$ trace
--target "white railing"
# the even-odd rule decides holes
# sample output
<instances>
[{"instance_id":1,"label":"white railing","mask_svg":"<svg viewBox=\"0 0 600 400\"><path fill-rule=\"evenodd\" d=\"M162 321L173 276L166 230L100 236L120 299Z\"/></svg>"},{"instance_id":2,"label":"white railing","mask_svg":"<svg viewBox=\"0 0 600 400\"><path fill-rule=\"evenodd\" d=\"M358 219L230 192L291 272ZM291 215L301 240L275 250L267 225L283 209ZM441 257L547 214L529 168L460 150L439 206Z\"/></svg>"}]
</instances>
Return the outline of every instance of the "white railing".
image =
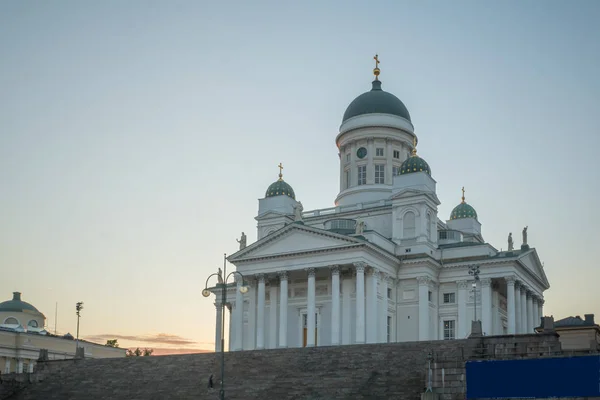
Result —
<instances>
[{"instance_id":1,"label":"white railing","mask_svg":"<svg viewBox=\"0 0 600 400\"><path fill-rule=\"evenodd\" d=\"M302 213L303 218L307 218L323 216L332 215L352 211L377 207L387 206L392 204L391 200L379 200L375 201L355 204L354 205L333 207L321 209L307 211Z\"/></svg>"}]
</instances>

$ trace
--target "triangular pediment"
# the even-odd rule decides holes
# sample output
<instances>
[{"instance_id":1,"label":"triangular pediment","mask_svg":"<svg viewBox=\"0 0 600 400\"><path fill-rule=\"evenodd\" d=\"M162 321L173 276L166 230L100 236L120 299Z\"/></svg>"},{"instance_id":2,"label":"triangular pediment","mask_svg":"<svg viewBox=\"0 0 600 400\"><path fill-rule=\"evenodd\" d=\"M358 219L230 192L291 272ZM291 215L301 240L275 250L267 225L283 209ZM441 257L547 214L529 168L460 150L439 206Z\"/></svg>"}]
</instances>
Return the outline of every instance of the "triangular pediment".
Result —
<instances>
[{"instance_id":1,"label":"triangular pediment","mask_svg":"<svg viewBox=\"0 0 600 400\"><path fill-rule=\"evenodd\" d=\"M535 249L533 249L519 256L519 260L525 268L527 268L531 273L537 277L549 288L549 283L546 275L540 260Z\"/></svg>"},{"instance_id":2,"label":"triangular pediment","mask_svg":"<svg viewBox=\"0 0 600 400\"><path fill-rule=\"evenodd\" d=\"M405 188L395 193L391 196L391 200L411 199L417 196L421 195L429 198L437 204L441 204L437 196L434 192L428 191L412 188Z\"/></svg>"},{"instance_id":3,"label":"triangular pediment","mask_svg":"<svg viewBox=\"0 0 600 400\"><path fill-rule=\"evenodd\" d=\"M293 216L289 214L279 211L275 210L270 210L261 214L254 218L257 220L264 220L273 218L288 217L291 221Z\"/></svg>"},{"instance_id":4,"label":"triangular pediment","mask_svg":"<svg viewBox=\"0 0 600 400\"><path fill-rule=\"evenodd\" d=\"M299 253L344 247L363 244L361 240L323 230L294 223L287 226L267 236L247 247L230 256L229 261L234 262L238 260L267 257L278 255L291 255Z\"/></svg>"}]
</instances>

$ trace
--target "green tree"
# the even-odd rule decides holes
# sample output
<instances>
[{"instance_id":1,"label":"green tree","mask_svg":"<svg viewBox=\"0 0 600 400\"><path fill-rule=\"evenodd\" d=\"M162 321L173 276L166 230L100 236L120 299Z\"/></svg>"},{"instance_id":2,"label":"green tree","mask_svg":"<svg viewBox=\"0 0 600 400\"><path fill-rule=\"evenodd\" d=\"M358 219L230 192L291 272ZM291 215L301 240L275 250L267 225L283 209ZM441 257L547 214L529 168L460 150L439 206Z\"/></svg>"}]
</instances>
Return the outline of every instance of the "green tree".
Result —
<instances>
[{"instance_id":1,"label":"green tree","mask_svg":"<svg viewBox=\"0 0 600 400\"><path fill-rule=\"evenodd\" d=\"M142 349L139 348L139 347L134 350L130 349L129 348L126 352L126 356L129 357L150 356L152 355L153 351L153 349L146 348Z\"/></svg>"},{"instance_id":2,"label":"green tree","mask_svg":"<svg viewBox=\"0 0 600 400\"><path fill-rule=\"evenodd\" d=\"M107 340L105 346L109 347L113 347L118 348L118 346L119 348L118 339L113 339L111 340Z\"/></svg>"}]
</instances>

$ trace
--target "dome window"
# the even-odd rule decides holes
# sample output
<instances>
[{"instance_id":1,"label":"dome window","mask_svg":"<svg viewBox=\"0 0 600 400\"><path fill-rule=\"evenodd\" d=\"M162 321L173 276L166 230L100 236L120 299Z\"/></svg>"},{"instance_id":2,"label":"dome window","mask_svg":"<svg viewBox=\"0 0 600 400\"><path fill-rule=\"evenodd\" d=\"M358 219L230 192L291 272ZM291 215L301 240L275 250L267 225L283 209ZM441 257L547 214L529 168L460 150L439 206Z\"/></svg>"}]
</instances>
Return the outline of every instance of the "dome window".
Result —
<instances>
[{"instance_id":1,"label":"dome window","mask_svg":"<svg viewBox=\"0 0 600 400\"><path fill-rule=\"evenodd\" d=\"M17 319L13 317L8 317L4 322L4 324L9 325L19 325L19 323Z\"/></svg>"},{"instance_id":2,"label":"dome window","mask_svg":"<svg viewBox=\"0 0 600 400\"><path fill-rule=\"evenodd\" d=\"M28 327L37 328L39 327L38 322L36 320L32 320L28 322Z\"/></svg>"}]
</instances>

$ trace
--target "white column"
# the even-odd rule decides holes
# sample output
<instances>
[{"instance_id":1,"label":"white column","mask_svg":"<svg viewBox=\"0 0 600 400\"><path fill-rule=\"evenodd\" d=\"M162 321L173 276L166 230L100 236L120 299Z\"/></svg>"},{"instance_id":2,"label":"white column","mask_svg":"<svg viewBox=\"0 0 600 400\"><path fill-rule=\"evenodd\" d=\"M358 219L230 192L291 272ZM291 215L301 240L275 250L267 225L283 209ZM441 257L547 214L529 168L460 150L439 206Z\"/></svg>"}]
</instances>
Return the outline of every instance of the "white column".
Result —
<instances>
[{"instance_id":1,"label":"white column","mask_svg":"<svg viewBox=\"0 0 600 400\"><path fill-rule=\"evenodd\" d=\"M457 281L458 293L457 299L458 305L458 339L463 339L467 337L469 333L468 323L469 319L467 312L468 290L470 284L466 281Z\"/></svg>"},{"instance_id":2,"label":"white column","mask_svg":"<svg viewBox=\"0 0 600 400\"><path fill-rule=\"evenodd\" d=\"M343 295L342 304L342 344L346 345L351 344L351 331L352 327L351 318L351 295L353 283L350 276L342 277L342 297Z\"/></svg>"},{"instance_id":3,"label":"white column","mask_svg":"<svg viewBox=\"0 0 600 400\"><path fill-rule=\"evenodd\" d=\"M419 300L418 298L419 320L419 330L418 335L420 341L430 339L429 334L429 327L430 323L429 318L429 298L428 298L430 278L426 276L422 276L417 278L419 287L418 288Z\"/></svg>"},{"instance_id":4,"label":"white column","mask_svg":"<svg viewBox=\"0 0 600 400\"><path fill-rule=\"evenodd\" d=\"M257 310L257 328L256 345L257 349L264 349L265 345L264 337L265 321L265 279L264 274L258 274L258 287Z\"/></svg>"},{"instance_id":5,"label":"white column","mask_svg":"<svg viewBox=\"0 0 600 400\"><path fill-rule=\"evenodd\" d=\"M541 318L544 317L543 308L544 301L541 297L539 300L538 298L538 314L540 322L541 324Z\"/></svg>"},{"instance_id":6,"label":"white column","mask_svg":"<svg viewBox=\"0 0 600 400\"><path fill-rule=\"evenodd\" d=\"M312 268L307 269L308 275L307 303L307 347L315 347L315 335L316 323L315 286L315 270L316 269Z\"/></svg>"},{"instance_id":7,"label":"white column","mask_svg":"<svg viewBox=\"0 0 600 400\"><path fill-rule=\"evenodd\" d=\"M521 334L522 332L522 328L521 324L522 320L521 315L522 310L521 305L521 298L520 294L521 282L519 281L515 281L515 333L517 334Z\"/></svg>"},{"instance_id":8,"label":"white column","mask_svg":"<svg viewBox=\"0 0 600 400\"><path fill-rule=\"evenodd\" d=\"M354 140L351 144L351 150L350 155L351 159L350 170L351 187L353 187L357 186L358 182L357 159L356 150L357 152L357 146L355 141Z\"/></svg>"},{"instance_id":9,"label":"white column","mask_svg":"<svg viewBox=\"0 0 600 400\"><path fill-rule=\"evenodd\" d=\"M527 320L527 302L526 295L527 289L526 287L522 285L520 289L521 305L521 333L529 333L528 329Z\"/></svg>"},{"instance_id":10,"label":"white column","mask_svg":"<svg viewBox=\"0 0 600 400\"><path fill-rule=\"evenodd\" d=\"M507 286L507 325L508 334L512 335L516 334L516 320L515 287L515 278L511 276L505 278Z\"/></svg>"},{"instance_id":11,"label":"white column","mask_svg":"<svg viewBox=\"0 0 600 400\"><path fill-rule=\"evenodd\" d=\"M219 352L221 351L222 329L222 304L217 302L215 302L216 314L216 318L215 341L215 352Z\"/></svg>"},{"instance_id":12,"label":"white column","mask_svg":"<svg viewBox=\"0 0 600 400\"><path fill-rule=\"evenodd\" d=\"M367 275L367 300L366 298L367 308L366 316L367 322L367 343L378 343L377 330L378 323L377 300L378 272L375 268L370 268L370 269Z\"/></svg>"},{"instance_id":13,"label":"white column","mask_svg":"<svg viewBox=\"0 0 600 400\"><path fill-rule=\"evenodd\" d=\"M366 180L367 178L367 184L374 184L374 157L375 153L374 144L374 138L367 138L367 175Z\"/></svg>"},{"instance_id":14,"label":"white column","mask_svg":"<svg viewBox=\"0 0 600 400\"><path fill-rule=\"evenodd\" d=\"M385 174L385 183L391 185L393 184L393 155L392 140L386 137L386 150L385 155L386 159ZM386 325L387 327L387 321ZM387 320L387 316L386 319Z\"/></svg>"},{"instance_id":15,"label":"white column","mask_svg":"<svg viewBox=\"0 0 600 400\"><path fill-rule=\"evenodd\" d=\"M346 161L345 160L345 153L344 146L341 146L339 150L340 166L340 192L345 189L344 186L344 166Z\"/></svg>"},{"instance_id":16,"label":"white column","mask_svg":"<svg viewBox=\"0 0 600 400\"><path fill-rule=\"evenodd\" d=\"M499 309L500 309L500 301L499 292L492 287L492 335L500 335L503 333Z\"/></svg>"},{"instance_id":17,"label":"white column","mask_svg":"<svg viewBox=\"0 0 600 400\"><path fill-rule=\"evenodd\" d=\"M532 297L532 293L529 289L526 294L527 302L527 333L533 333L533 308Z\"/></svg>"},{"instance_id":18,"label":"white column","mask_svg":"<svg viewBox=\"0 0 600 400\"><path fill-rule=\"evenodd\" d=\"M11 359L7 357L5 361L5 366L4 373L8 374L9 372L10 374L11 364Z\"/></svg>"},{"instance_id":19,"label":"white column","mask_svg":"<svg viewBox=\"0 0 600 400\"><path fill-rule=\"evenodd\" d=\"M37 360L31 359L29 361L28 367L28 371L29 373L33 373L34 371L34 365L36 361Z\"/></svg>"},{"instance_id":20,"label":"white column","mask_svg":"<svg viewBox=\"0 0 600 400\"><path fill-rule=\"evenodd\" d=\"M492 334L492 296L491 279L485 278L481 280L481 304L482 322L482 326L483 334L488 336Z\"/></svg>"},{"instance_id":21,"label":"white column","mask_svg":"<svg viewBox=\"0 0 600 400\"><path fill-rule=\"evenodd\" d=\"M241 289L243 282L241 278L237 280L235 308L234 314L235 336L233 351L241 351L243 348L243 325L244 303L243 294L241 293Z\"/></svg>"},{"instance_id":22,"label":"white column","mask_svg":"<svg viewBox=\"0 0 600 400\"><path fill-rule=\"evenodd\" d=\"M385 273L381 273L380 278L380 287L382 300L379 306L379 343L387 343L387 330L388 308L388 278ZM390 145L391 148L391 142Z\"/></svg>"},{"instance_id":23,"label":"white column","mask_svg":"<svg viewBox=\"0 0 600 400\"><path fill-rule=\"evenodd\" d=\"M356 271L356 330L355 343L365 343L365 284L364 273L366 265L363 263L355 263Z\"/></svg>"},{"instance_id":24,"label":"white column","mask_svg":"<svg viewBox=\"0 0 600 400\"><path fill-rule=\"evenodd\" d=\"M273 349L277 348L277 305L278 289L275 284L275 280L273 280L270 285L270 289L269 293L270 297L269 323L270 327L269 332L269 348Z\"/></svg>"},{"instance_id":25,"label":"white column","mask_svg":"<svg viewBox=\"0 0 600 400\"><path fill-rule=\"evenodd\" d=\"M288 301L288 279L287 272L279 272L280 282L280 304L279 337L279 347L283 348L287 347L287 323Z\"/></svg>"},{"instance_id":26,"label":"white column","mask_svg":"<svg viewBox=\"0 0 600 400\"><path fill-rule=\"evenodd\" d=\"M256 281L253 277L248 283L249 287L248 296L249 300L248 321L248 327L247 338L243 338L243 346L244 350L254 350L256 347L256 304L257 292Z\"/></svg>"},{"instance_id":27,"label":"white column","mask_svg":"<svg viewBox=\"0 0 600 400\"><path fill-rule=\"evenodd\" d=\"M20 374L23 373L23 361L22 359L18 359L17 364L17 370L16 372Z\"/></svg>"},{"instance_id":28,"label":"white column","mask_svg":"<svg viewBox=\"0 0 600 400\"><path fill-rule=\"evenodd\" d=\"M539 312L538 303L538 297L534 295L532 298L532 304L533 324L533 329L541 325L540 324Z\"/></svg>"},{"instance_id":29,"label":"white column","mask_svg":"<svg viewBox=\"0 0 600 400\"><path fill-rule=\"evenodd\" d=\"M340 280L339 282L340 274L339 267L334 265L331 269L332 277L332 305L331 328L331 345L340 345Z\"/></svg>"}]
</instances>

